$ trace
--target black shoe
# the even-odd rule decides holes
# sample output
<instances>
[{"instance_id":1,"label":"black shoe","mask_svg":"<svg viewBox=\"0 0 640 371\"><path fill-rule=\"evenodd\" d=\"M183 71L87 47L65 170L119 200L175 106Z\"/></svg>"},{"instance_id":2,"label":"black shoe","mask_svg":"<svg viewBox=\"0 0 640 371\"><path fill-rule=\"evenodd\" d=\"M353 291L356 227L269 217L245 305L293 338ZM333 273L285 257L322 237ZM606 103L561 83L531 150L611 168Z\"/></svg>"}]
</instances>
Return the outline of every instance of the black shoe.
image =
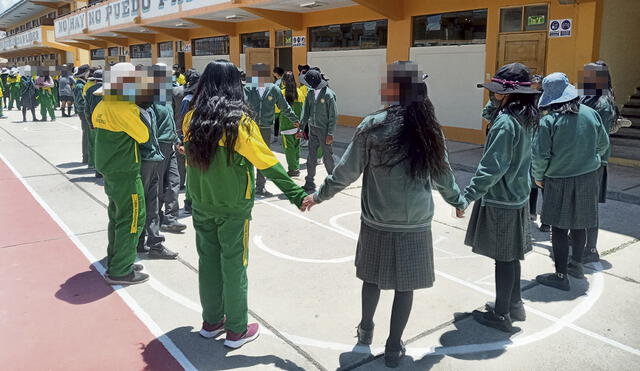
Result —
<instances>
[{"instance_id":1,"label":"black shoe","mask_svg":"<svg viewBox=\"0 0 640 371\"><path fill-rule=\"evenodd\" d=\"M511 303L509 311L510 317L512 322L519 321L526 321L526 312L522 300L515 303ZM490 302L485 304L485 309L488 311L494 311L494 302Z\"/></svg>"},{"instance_id":2,"label":"black shoe","mask_svg":"<svg viewBox=\"0 0 640 371\"><path fill-rule=\"evenodd\" d=\"M364 345L371 345L374 333L374 329L373 327L369 330L367 330L363 329L360 325L357 328L357 333L358 343Z\"/></svg>"},{"instance_id":3,"label":"black shoe","mask_svg":"<svg viewBox=\"0 0 640 371\"><path fill-rule=\"evenodd\" d=\"M303 188L307 193L314 193L316 189L316 187L315 183L311 182L306 182Z\"/></svg>"},{"instance_id":4,"label":"black shoe","mask_svg":"<svg viewBox=\"0 0 640 371\"><path fill-rule=\"evenodd\" d=\"M137 248L137 253L147 253L149 250L149 248L145 245L139 245Z\"/></svg>"},{"instance_id":5,"label":"black shoe","mask_svg":"<svg viewBox=\"0 0 640 371\"><path fill-rule=\"evenodd\" d=\"M583 267L583 264L571 260L568 264L567 269L567 273L571 276L577 279L585 279Z\"/></svg>"},{"instance_id":6,"label":"black shoe","mask_svg":"<svg viewBox=\"0 0 640 371\"><path fill-rule=\"evenodd\" d=\"M149 275L144 273L139 272L134 270L129 275L119 277L115 276L111 276L107 274L105 277L106 282L111 285L130 285L139 284L145 282L149 279Z\"/></svg>"},{"instance_id":7,"label":"black shoe","mask_svg":"<svg viewBox=\"0 0 640 371\"><path fill-rule=\"evenodd\" d=\"M96 171L95 173L95 177L99 179L104 177L103 176L103 175Z\"/></svg>"},{"instance_id":8,"label":"black shoe","mask_svg":"<svg viewBox=\"0 0 640 371\"><path fill-rule=\"evenodd\" d=\"M300 170L291 170L286 173L291 177L295 177L300 176Z\"/></svg>"},{"instance_id":9,"label":"black shoe","mask_svg":"<svg viewBox=\"0 0 640 371\"><path fill-rule=\"evenodd\" d=\"M255 193L256 193L257 196L268 198L266 197L271 197L275 196L264 188L258 188Z\"/></svg>"},{"instance_id":10,"label":"black shoe","mask_svg":"<svg viewBox=\"0 0 640 371\"><path fill-rule=\"evenodd\" d=\"M542 232L547 233L551 232L551 228L550 226L545 224L541 224L539 228L539 231Z\"/></svg>"},{"instance_id":11,"label":"black shoe","mask_svg":"<svg viewBox=\"0 0 640 371\"><path fill-rule=\"evenodd\" d=\"M512 321L509 313L504 315L500 315L496 314L494 310L490 310L486 312L475 310L472 313L472 317L479 323L485 326L491 327L498 330L505 332L512 333L513 331Z\"/></svg>"},{"instance_id":12,"label":"black shoe","mask_svg":"<svg viewBox=\"0 0 640 371\"><path fill-rule=\"evenodd\" d=\"M181 223L177 221L174 221L168 224L161 224L160 229L160 230L164 232L175 233L179 233L183 231L187 228L187 225Z\"/></svg>"},{"instance_id":13,"label":"black shoe","mask_svg":"<svg viewBox=\"0 0 640 371\"><path fill-rule=\"evenodd\" d=\"M385 366L389 368L396 368L399 366L401 359L406 353L406 349L403 343L401 341L401 349L397 351L393 351L385 348L384 358L385 362Z\"/></svg>"},{"instance_id":14,"label":"black shoe","mask_svg":"<svg viewBox=\"0 0 640 371\"><path fill-rule=\"evenodd\" d=\"M596 248L594 248L589 251L585 251L585 255L584 255L582 260L583 264L599 262L600 261L600 257L598 252Z\"/></svg>"},{"instance_id":15,"label":"black shoe","mask_svg":"<svg viewBox=\"0 0 640 371\"><path fill-rule=\"evenodd\" d=\"M132 265L133 271L138 271L138 272L143 270L144 268L142 264L139 264L135 263Z\"/></svg>"},{"instance_id":16,"label":"black shoe","mask_svg":"<svg viewBox=\"0 0 640 371\"><path fill-rule=\"evenodd\" d=\"M159 248L151 248L148 253L148 258L150 259L173 260L177 259L177 258L179 254L172 251L163 246Z\"/></svg>"},{"instance_id":17,"label":"black shoe","mask_svg":"<svg viewBox=\"0 0 640 371\"><path fill-rule=\"evenodd\" d=\"M536 276L536 281L541 284L547 286L551 287L565 291L570 291L570 284L568 278L566 274L558 273L550 273L548 274L544 274Z\"/></svg>"},{"instance_id":18,"label":"black shoe","mask_svg":"<svg viewBox=\"0 0 640 371\"><path fill-rule=\"evenodd\" d=\"M183 208L183 213L186 215L192 215L192 208L191 204L185 203L184 210Z\"/></svg>"}]
</instances>

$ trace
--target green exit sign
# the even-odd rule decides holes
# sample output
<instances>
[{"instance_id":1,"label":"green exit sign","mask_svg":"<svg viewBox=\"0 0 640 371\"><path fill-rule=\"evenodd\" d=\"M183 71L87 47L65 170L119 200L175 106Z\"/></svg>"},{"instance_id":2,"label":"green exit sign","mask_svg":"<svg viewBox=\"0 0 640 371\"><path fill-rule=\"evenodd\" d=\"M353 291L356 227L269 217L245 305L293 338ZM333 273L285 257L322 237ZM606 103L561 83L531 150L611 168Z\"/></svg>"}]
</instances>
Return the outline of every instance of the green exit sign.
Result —
<instances>
[{"instance_id":1,"label":"green exit sign","mask_svg":"<svg viewBox=\"0 0 640 371\"><path fill-rule=\"evenodd\" d=\"M545 16L543 15L539 16L529 16L528 19L528 25L530 26L537 25L541 25L545 24Z\"/></svg>"}]
</instances>

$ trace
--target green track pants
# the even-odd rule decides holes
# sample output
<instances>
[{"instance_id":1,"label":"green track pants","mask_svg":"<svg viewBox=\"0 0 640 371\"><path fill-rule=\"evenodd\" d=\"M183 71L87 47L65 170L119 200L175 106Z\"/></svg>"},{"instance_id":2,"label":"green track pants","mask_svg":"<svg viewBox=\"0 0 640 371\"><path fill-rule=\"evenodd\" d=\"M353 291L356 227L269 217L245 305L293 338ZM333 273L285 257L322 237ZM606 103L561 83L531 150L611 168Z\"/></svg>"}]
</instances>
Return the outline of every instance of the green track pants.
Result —
<instances>
[{"instance_id":1,"label":"green track pants","mask_svg":"<svg viewBox=\"0 0 640 371\"><path fill-rule=\"evenodd\" d=\"M290 171L300 170L300 139L296 138L295 135L282 135L282 145L284 149L287 163L289 172Z\"/></svg>"},{"instance_id":2,"label":"green track pants","mask_svg":"<svg viewBox=\"0 0 640 371\"><path fill-rule=\"evenodd\" d=\"M88 128L87 156L88 156L87 160L88 160L87 164L91 167L95 167L95 139L96 133L95 129L91 128Z\"/></svg>"},{"instance_id":3,"label":"green track pants","mask_svg":"<svg viewBox=\"0 0 640 371\"><path fill-rule=\"evenodd\" d=\"M54 101L53 96L51 92L46 90L40 90L38 97L38 100L40 104L40 110L42 122L47 120L47 115L48 113L52 121L55 119L54 106Z\"/></svg>"},{"instance_id":4,"label":"green track pants","mask_svg":"<svg viewBox=\"0 0 640 371\"><path fill-rule=\"evenodd\" d=\"M248 319L247 293L248 285L247 273L248 257L249 220L224 217L218 216L193 208L193 222L196 233L196 245L199 256L199 285L200 299L203 310L203 320L212 324L220 322L226 314L225 329L237 333L242 333L246 331Z\"/></svg>"},{"instance_id":5,"label":"green track pants","mask_svg":"<svg viewBox=\"0 0 640 371\"><path fill-rule=\"evenodd\" d=\"M109 200L108 211L109 221L108 225L107 270L110 276L119 277L127 275L132 272L132 267L137 255L137 247L139 238L145 225L146 218L144 192L140 174L133 173L124 175L120 174L115 177L104 174L104 188Z\"/></svg>"},{"instance_id":6,"label":"green track pants","mask_svg":"<svg viewBox=\"0 0 640 371\"><path fill-rule=\"evenodd\" d=\"M20 84L11 84L9 88L9 99L8 110L12 110L15 102L15 104L17 109L20 110L21 108Z\"/></svg>"}]
</instances>

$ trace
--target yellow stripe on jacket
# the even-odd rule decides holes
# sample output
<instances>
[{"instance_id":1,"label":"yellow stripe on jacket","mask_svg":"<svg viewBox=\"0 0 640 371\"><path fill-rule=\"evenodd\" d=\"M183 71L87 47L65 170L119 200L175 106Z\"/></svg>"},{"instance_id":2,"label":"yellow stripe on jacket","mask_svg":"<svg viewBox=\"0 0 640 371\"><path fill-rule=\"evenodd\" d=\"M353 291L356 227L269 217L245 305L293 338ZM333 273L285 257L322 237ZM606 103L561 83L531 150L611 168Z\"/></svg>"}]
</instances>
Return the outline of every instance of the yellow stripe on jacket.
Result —
<instances>
[{"instance_id":1,"label":"yellow stripe on jacket","mask_svg":"<svg viewBox=\"0 0 640 371\"><path fill-rule=\"evenodd\" d=\"M96 107L92 115L92 119L94 127L114 132L123 132L139 143L146 143L149 139L149 130L140 118L140 110L134 103L121 101L101 101Z\"/></svg>"},{"instance_id":2,"label":"yellow stripe on jacket","mask_svg":"<svg viewBox=\"0 0 640 371\"><path fill-rule=\"evenodd\" d=\"M260 134L259 128L255 121L244 114L239 123L238 137L235 146L235 151L250 161L257 169L262 170L267 169L275 165L279 162L275 155L271 151ZM185 114L183 121L183 131L186 143L190 140L189 129L190 122L193 114L193 109ZM220 146L224 146L224 136L219 143Z\"/></svg>"},{"instance_id":3,"label":"yellow stripe on jacket","mask_svg":"<svg viewBox=\"0 0 640 371\"><path fill-rule=\"evenodd\" d=\"M83 97L86 97L86 93L88 89L96 84L94 80L89 80L83 87L82 93Z\"/></svg>"}]
</instances>

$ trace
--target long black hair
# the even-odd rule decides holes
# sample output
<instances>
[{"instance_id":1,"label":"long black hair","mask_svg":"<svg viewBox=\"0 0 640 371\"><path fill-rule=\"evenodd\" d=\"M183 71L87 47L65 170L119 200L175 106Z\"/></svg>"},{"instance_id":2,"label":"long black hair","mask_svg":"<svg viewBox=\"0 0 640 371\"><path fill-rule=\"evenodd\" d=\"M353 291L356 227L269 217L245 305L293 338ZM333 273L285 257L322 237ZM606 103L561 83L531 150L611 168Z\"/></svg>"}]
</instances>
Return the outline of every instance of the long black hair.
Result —
<instances>
[{"instance_id":1,"label":"long black hair","mask_svg":"<svg viewBox=\"0 0 640 371\"><path fill-rule=\"evenodd\" d=\"M239 126L243 124L242 115L248 115L249 110L244 103L244 95L240 79L240 73L234 64L226 60L215 60L208 64L200 78L194 97L190 103L190 108L193 112L189 126L188 139L189 143L187 151L189 163L196 168L206 171L216 153L220 140L224 138L224 146L227 150L227 160L230 164L238 136Z\"/></svg>"},{"instance_id":2,"label":"long black hair","mask_svg":"<svg viewBox=\"0 0 640 371\"><path fill-rule=\"evenodd\" d=\"M406 160L409 162L409 175L415 180L426 180L431 176L440 176L450 169L446 161L446 149L444 136L440 125L435 115L434 107L427 94L427 86L422 80L422 76L413 62L396 62L388 67L387 78L388 82L397 84L400 93L399 104L394 104L383 110L387 113L384 125L394 125L396 129L379 150L384 160L383 166L391 168Z\"/></svg>"},{"instance_id":3,"label":"long black hair","mask_svg":"<svg viewBox=\"0 0 640 371\"><path fill-rule=\"evenodd\" d=\"M294 75L292 71L288 71L283 74L282 81L285 88L285 98L290 105L291 105L298 100L298 96L297 87Z\"/></svg>"},{"instance_id":4,"label":"long black hair","mask_svg":"<svg viewBox=\"0 0 640 371\"><path fill-rule=\"evenodd\" d=\"M505 97L506 101L501 108L502 111L516 118L521 125L527 128L536 128L539 124L540 115L537 106L537 102L539 95L535 94L510 94Z\"/></svg>"},{"instance_id":5,"label":"long black hair","mask_svg":"<svg viewBox=\"0 0 640 371\"><path fill-rule=\"evenodd\" d=\"M545 107L549 112L563 114L578 114L580 107L580 98L576 98L571 101L553 104L549 105L550 106Z\"/></svg>"}]
</instances>

